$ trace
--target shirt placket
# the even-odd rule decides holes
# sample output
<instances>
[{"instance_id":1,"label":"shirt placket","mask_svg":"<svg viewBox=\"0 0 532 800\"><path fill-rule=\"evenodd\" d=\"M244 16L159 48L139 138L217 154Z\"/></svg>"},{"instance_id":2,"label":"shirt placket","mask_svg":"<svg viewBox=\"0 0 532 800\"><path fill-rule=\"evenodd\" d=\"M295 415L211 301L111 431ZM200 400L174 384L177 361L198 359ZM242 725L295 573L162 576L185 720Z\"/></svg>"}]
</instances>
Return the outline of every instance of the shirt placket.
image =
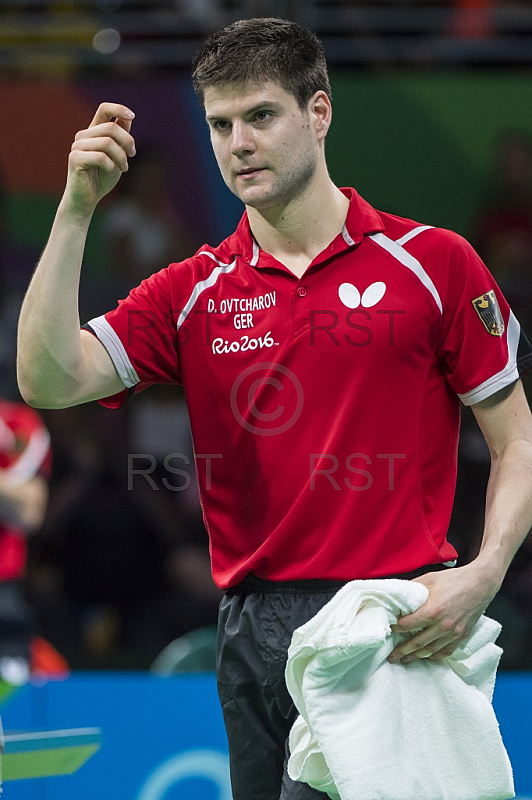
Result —
<instances>
[{"instance_id":1,"label":"shirt placket","mask_svg":"<svg viewBox=\"0 0 532 800\"><path fill-rule=\"evenodd\" d=\"M304 275L297 282L292 291L292 327L294 337L298 336L307 329L310 323L310 294L311 290L309 277Z\"/></svg>"}]
</instances>

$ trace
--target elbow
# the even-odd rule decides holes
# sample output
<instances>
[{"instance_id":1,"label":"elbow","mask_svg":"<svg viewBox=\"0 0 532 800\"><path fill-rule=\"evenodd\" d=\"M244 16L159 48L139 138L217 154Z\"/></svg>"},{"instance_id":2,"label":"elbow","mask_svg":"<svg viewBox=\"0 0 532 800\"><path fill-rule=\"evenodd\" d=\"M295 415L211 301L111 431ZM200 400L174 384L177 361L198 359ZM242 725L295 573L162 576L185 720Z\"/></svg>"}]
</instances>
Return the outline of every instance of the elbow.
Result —
<instances>
[{"instance_id":1,"label":"elbow","mask_svg":"<svg viewBox=\"0 0 532 800\"><path fill-rule=\"evenodd\" d=\"M17 379L18 384L18 388L21 396L25 403L30 406L36 408L45 408L40 403L40 399L38 394L33 391L31 386L26 383L22 380L21 381L20 374Z\"/></svg>"},{"instance_id":2,"label":"elbow","mask_svg":"<svg viewBox=\"0 0 532 800\"><path fill-rule=\"evenodd\" d=\"M492 468L500 467L500 465L509 464L518 464L522 473L529 475L532 481L532 435L520 437L512 440L507 443L500 449L490 448Z\"/></svg>"},{"instance_id":3,"label":"elbow","mask_svg":"<svg viewBox=\"0 0 532 800\"><path fill-rule=\"evenodd\" d=\"M37 409L59 409L68 407L75 404L64 392L61 392L52 380L38 380L36 375L31 371L23 368L19 362L17 365L17 379L19 391L24 402L28 405Z\"/></svg>"},{"instance_id":4,"label":"elbow","mask_svg":"<svg viewBox=\"0 0 532 800\"><path fill-rule=\"evenodd\" d=\"M45 406L41 405L39 395L33 392L31 387L21 380L20 376L18 376L18 388L21 396L24 402L28 405L34 408L44 408Z\"/></svg>"},{"instance_id":5,"label":"elbow","mask_svg":"<svg viewBox=\"0 0 532 800\"><path fill-rule=\"evenodd\" d=\"M64 408L68 404L62 404L57 397L49 397L46 393L35 388L19 379L18 384L20 394L25 403L30 406L37 409L53 409Z\"/></svg>"},{"instance_id":6,"label":"elbow","mask_svg":"<svg viewBox=\"0 0 532 800\"><path fill-rule=\"evenodd\" d=\"M42 404L43 396L42 388L39 387L34 371L25 366L19 354L17 360L17 378L18 388L22 398L29 406L36 408L45 408L46 406Z\"/></svg>"}]
</instances>

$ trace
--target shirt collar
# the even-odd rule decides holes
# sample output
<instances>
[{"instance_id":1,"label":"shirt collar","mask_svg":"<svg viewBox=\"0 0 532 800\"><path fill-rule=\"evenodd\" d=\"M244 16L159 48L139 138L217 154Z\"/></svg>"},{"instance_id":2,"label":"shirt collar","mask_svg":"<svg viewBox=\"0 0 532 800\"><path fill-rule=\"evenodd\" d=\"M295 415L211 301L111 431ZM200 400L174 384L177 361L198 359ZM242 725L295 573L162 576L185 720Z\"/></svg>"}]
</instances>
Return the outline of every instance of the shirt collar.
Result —
<instances>
[{"instance_id":1,"label":"shirt collar","mask_svg":"<svg viewBox=\"0 0 532 800\"><path fill-rule=\"evenodd\" d=\"M360 243L366 234L384 231L384 224L378 212L357 193L355 189L348 187L339 189L350 201L346 220L342 231L325 250L314 259L313 263L317 263ZM239 252L247 263L254 267L261 268L274 266L279 267L279 263L271 256L260 249L251 232L247 212L245 211L234 234L235 240Z\"/></svg>"}]
</instances>

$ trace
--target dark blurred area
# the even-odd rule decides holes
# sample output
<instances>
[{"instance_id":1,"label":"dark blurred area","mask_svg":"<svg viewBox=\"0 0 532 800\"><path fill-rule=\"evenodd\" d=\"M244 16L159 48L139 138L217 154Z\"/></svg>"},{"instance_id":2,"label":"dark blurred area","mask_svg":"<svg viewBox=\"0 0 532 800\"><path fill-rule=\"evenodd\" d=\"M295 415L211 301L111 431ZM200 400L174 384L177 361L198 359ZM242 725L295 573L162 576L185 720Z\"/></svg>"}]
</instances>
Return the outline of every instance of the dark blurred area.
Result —
<instances>
[{"instance_id":1,"label":"dark blurred area","mask_svg":"<svg viewBox=\"0 0 532 800\"><path fill-rule=\"evenodd\" d=\"M0 64L4 67L28 72L48 69L73 71L110 67L128 70L187 67L193 54L206 34L239 18L257 16L276 16L289 18L318 32L324 43L330 64L381 66L404 64L452 66L460 63L512 65L530 64L532 58L529 39L532 28L532 10L527 0L378 0L372 2L352 0L74 0L3 0L0 11Z\"/></svg>"},{"instance_id":2,"label":"dark blurred area","mask_svg":"<svg viewBox=\"0 0 532 800\"><path fill-rule=\"evenodd\" d=\"M371 3L288 0L81 0L72 2L11 1L0 4L0 98L6 111L0 120L0 292L0 397L18 401L15 373L16 323L22 296L49 229L75 124L104 98L157 109L160 116L138 115L139 153L129 173L101 206L88 247L81 299L83 320L105 312L147 275L191 254L206 240L214 244L230 232L241 211L214 177L199 109L188 106L188 63L208 32L241 17L273 15L291 18L319 32L339 86L368 73L378 88L382 76L389 76L394 92L396 69L404 79L397 96L412 129L416 125L409 79L435 75L443 88L458 68L465 81L488 74L497 82L529 81L532 62L532 8L529 2L458 0L375 0ZM148 668L166 645L190 631L215 622L220 594L210 576L208 543L196 487L192 446L184 395L180 387L153 387L117 412L93 404L41 413L52 440L53 466L45 524L30 538L26 587L38 631L76 668ZM472 130L462 148L462 120L440 116L440 128L452 127L445 156L424 133L428 163L433 167L431 211L421 222L456 227L445 212L446 174L463 171L463 185L454 185L457 205L466 196L462 229L495 275L529 338L532 334L532 144L529 106L506 111L490 132ZM450 535L464 564L476 555L482 531L484 498L489 471L488 450L470 411L464 408L458 485ZM529 538L514 561L500 593L487 612L502 622L503 668L532 669L532 542ZM336 180L359 187L357 176L366 169L378 185L370 202L394 213L420 217L414 203L420 187L405 169L403 209L389 192L375 153L366 155L369 142L357 142L354 166L343 164L342 153L330 153ZM55 129L64 131L65 144L47 152L52 122L36 109L33 89L50 93ZM16 124L26 126L21 159L9 150L21 137ZM416 114L431 92L421 86ZM396 139L397 161L407 145ZM532 398L532 380L524 377L528 396ZM338 107L340 129L349 126ZM361 104L362 129L369 111ZM376 131L386 127L375 118ZM485 113L496 118L498 107Z\"/></svg>"}]
</instances>

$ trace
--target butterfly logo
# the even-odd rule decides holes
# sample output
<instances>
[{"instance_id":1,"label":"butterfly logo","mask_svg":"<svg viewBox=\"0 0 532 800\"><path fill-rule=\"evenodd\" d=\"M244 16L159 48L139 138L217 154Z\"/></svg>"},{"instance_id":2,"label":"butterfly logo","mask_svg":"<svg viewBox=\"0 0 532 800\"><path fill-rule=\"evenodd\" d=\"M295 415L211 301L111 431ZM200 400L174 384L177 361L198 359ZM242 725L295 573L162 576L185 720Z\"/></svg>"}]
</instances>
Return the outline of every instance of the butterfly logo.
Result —
<instances>
[{"instance_id":1,"label":"butterfly logo","mask_svg":"<svg viewBox=\"0 0 532 800\"><path fill-rule=\"evenodd\" d=\"M339 298L345 306L351 309L357 308L361 305L365 308L369 308L375 306L383 298L387 288L385 283L381 281L377 281L368 286L363 293L362 296L356 286L351 283L344 283L340 285L338 290Z\"/></svg>"}]
</instances>

